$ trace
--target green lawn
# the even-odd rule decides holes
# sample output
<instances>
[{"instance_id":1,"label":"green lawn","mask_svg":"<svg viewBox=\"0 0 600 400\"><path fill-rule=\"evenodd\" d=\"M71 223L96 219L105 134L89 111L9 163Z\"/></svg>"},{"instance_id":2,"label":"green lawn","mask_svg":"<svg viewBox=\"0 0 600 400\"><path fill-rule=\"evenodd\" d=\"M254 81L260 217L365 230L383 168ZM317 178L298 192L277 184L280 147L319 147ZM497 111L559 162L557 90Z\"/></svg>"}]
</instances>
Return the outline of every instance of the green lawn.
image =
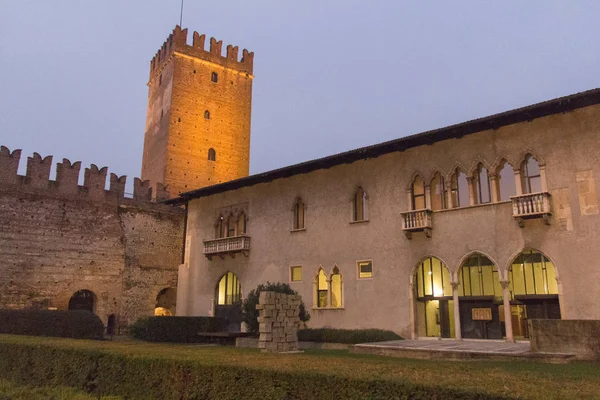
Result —
<instances>
[{"instance_id":1,"label":"green lawn","mask_svg":"<svg viewBox=\"0 0 600 400\"><path fill-rule=\"evenodd\" d=\"M390 381L403 381L425 386L450 388L513 398L550 399L600 399L600 364L579 362L559 365L528 362L439 361L417 360L365 355L356 355L341 351L310 350L303 354L291 355L262 354L256 350L196 345L160 344L135 341L111 342L0 335L0 346L10 345L41 346L66 350L89 349L113 355L124 356L128 359L161 360L179 360L190 361L197 365L214 368L235 366L261 372L332 376L343 379L385 382ZM87 397L63 397L67 399L84 399ZM0 394L5 388L0 385ZM4 377L0 370L0 378Z\"/></svg>"}]
</instances>

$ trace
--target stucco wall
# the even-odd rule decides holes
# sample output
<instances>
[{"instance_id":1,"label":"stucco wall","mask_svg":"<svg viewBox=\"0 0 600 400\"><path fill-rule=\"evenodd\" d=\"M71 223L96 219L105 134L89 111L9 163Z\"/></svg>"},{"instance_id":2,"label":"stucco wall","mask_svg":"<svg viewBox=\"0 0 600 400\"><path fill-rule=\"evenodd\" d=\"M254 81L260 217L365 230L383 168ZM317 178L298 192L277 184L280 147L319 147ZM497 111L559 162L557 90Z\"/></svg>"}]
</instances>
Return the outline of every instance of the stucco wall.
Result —
<instances>
[{"instance_id":1,"label":"stucco wall","mask_svg":"<svg viewBox=\"0 0 600 400\"><path fill-rule=\"evenodd\" d=\"M310 327L329 326L348 328L377 327L408 335L410 330L409 281L415 267L426 255L440 257L454 274L470 252L479 251L495 262L503 279L513 258L525 248L540 250L555 263L559 280L560 303L563 318L600 319L600 309L594 306L599 293L600 270L595 266L600 255L598 246L600 221L593 203L597 202L596 181L600 173L600 106L590 107L469 135L378 157L192 200L189 205L187 271L179 284L188 295L183 305L178 303L179 312L194 315L210 315L216 282L225 272L232 271L239 277L244 295L260 283L271 281L289 282L289 266L303 266L303 282L291 283L308 305L312 304L314 274L321 265L329 273L336 264L343 276L344 309L311 310ZM527 153L533 154L545 166L547 187L552 196L554 215L549 226L538 220L528 220L521 229L511 215L511 204L506 202L434 212L432 238L417 232L410 241L402 234L400 213L410 209L407 192L414 175L418 172L428 182L436 170L448 177L457 166L470 175L480 161L492 172L504 157L517 169ZM252 241L248 257L240 256L208 259L203 256L203 240L214 239L214 224L219 208L242 203L248 203L248 233ZM358 185L368 193L368 222L351 223L352 195ZM300 195L306 205L306 231L291 232L293 202ZM373 278L358 280L356 260L373 259ZM577 181L583 171L588 179L584 184Z\"/></svg>"},{"instance_id":2,"label":"stucco wall","mask_svg":"<svg viewBox=\"0 0 600 400\"><path fill-rule=\"evenodd\" d=\"M529 323L530 341L532 352L551 353L559 353L572 354L581 359L596 359L600 358L600 320L531 320Z\"/></svg>"}]
</instances>

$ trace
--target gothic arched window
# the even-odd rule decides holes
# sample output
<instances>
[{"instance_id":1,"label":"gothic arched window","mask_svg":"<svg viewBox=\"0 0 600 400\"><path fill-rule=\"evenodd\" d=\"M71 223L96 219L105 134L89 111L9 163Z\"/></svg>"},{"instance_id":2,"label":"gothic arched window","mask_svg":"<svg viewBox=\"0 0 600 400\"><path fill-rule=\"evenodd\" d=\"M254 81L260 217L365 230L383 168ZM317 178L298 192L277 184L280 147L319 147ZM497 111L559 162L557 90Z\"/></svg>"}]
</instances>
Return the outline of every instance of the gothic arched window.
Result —
<instances>
[{"instance_id":1,"label":"gothic arched window","mask_svg":"<svg viewBox=\"0 0 600 400\"><path fill-rule=\"evenodd\" d=\"M211 147L208 151L208 160L211 161L216 161L216 151L212 148Z\"/></svg>"}]
</instances>

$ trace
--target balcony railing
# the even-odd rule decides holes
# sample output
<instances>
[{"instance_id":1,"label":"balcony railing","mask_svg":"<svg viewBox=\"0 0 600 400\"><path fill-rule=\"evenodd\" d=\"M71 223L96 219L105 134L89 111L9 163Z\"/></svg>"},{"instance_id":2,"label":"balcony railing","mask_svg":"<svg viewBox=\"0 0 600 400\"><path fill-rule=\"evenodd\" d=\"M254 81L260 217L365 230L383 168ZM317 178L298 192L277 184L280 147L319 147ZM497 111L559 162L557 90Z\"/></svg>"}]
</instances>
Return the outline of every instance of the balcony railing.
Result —
<instances>
[{"instance_id":1,"label":"balcony railing","mask_svg":"<svg viewBox=\"0 0 600 400\"><path fill-rule=\"evenodd\" d=\"M535 218L543 218L546 223L549 223L549 218L551 214L551 209L550 194L546 192L541 192L537 193L525 194L511 197L513 210L513 217L519 221L520 226L523 226L523 220Z\"/></svg>"},{"instance_id":2,"label":"balcony railing","mask_svg":"<svg viewBox=\"0 0 600 400\"><path fill-rule=\"evenodd\" d=\"M411 236L412 232L424 231L427 237L430 237L431 233L432 225L432 213L430 209L423 209L419 210L415 210L401 213L402 223L402 229L410 240Z\"/></svg>"},{"instance_id":3,"label":"balcony railing","mask_svg":"<svg viewBox=\"0 0 600 400\"><path fill-rule=\"evenodd\" d=\"M215 255L223 256L228 254L234 257L236 253L242 253L247 256L250 249L250 237L244 235L240 236L237 236L204 241L204 254L209 260Z\"/></svg>"}]
</instances>

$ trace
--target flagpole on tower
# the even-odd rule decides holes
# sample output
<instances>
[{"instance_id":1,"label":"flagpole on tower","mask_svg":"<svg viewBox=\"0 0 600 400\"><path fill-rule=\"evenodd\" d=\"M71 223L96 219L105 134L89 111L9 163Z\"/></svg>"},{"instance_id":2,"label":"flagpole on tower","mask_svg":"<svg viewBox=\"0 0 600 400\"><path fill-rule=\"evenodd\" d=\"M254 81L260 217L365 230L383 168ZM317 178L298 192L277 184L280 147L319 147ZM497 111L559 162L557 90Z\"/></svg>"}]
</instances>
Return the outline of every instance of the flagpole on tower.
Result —
<instances>
[{"instance_id":1,"label":"flagpole on tower","mask_svg":"<svg viewBox=\"0 0 600 400\"><path fill-rule=\"evenodd\" d=\"M180 15L180 19L179 26L182 27L182 22L183 10L184 0L181 0L181 6Z\"/></svg>"}]
</instances>

